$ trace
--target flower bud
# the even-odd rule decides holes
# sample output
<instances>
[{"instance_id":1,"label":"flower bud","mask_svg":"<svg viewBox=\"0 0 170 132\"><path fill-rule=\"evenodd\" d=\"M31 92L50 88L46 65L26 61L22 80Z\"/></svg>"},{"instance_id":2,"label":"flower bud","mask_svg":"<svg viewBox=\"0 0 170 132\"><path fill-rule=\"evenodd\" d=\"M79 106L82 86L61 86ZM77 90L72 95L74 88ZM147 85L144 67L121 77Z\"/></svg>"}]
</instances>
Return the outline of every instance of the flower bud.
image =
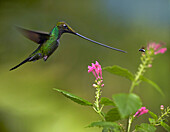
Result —
<instances>
[{"instance_id":1,"label":"flower bud","mask_svg":"<svg viewBox=\"0 0 170 132\"><path fill-rule=\"evenodd\" d=\"M98 80L97 85L100 85L101 83L101 81L99 81Z\"/></svg>"},{"instance_id":2,"label":"flower bud","mask_svg":"<svg viewBox=\"0 0 170 132\"><path fill-rule=\"evenodd\" d=\"M164 109L164 105L161 105L160 108L163 112Z\"/></svg>"},{"instance_id":3,"label":"flower bud","mask_svg":"<svg viewBox=\"0 0 170 132\"><path fill-rule=\"evenodd\" d=\"M152 64L148 64L148 67L151 68L152 66Z\"/></svg>"},{"instance_id":4,"label":"flower bud","mask_svg":"<svg viewBox=\"0 0 170 132\"><path fill-rule=\"evenodd\" d=\"M91 85L95 88L99 87L95 84Z\"/></svg>"}]
</instances>

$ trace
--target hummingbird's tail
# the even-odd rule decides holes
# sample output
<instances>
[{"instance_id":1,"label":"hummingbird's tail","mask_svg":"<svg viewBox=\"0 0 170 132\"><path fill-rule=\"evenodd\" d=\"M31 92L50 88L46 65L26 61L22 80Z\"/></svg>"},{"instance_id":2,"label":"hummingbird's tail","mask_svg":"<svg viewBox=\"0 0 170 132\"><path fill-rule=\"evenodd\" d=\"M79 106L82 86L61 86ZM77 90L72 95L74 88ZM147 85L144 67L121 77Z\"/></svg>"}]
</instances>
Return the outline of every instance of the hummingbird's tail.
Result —
<instances>
[{"instance_id":1,"label":"hummingbird's tail","mask_svg":"<svg viewBox=\"0 0 170 132\"><path fill-rule=\"evenodd\" d=\"M30 60L31 57L29 57L14 67L9 70L11 71L17 68Z\"/></svg>"}]
</instances>

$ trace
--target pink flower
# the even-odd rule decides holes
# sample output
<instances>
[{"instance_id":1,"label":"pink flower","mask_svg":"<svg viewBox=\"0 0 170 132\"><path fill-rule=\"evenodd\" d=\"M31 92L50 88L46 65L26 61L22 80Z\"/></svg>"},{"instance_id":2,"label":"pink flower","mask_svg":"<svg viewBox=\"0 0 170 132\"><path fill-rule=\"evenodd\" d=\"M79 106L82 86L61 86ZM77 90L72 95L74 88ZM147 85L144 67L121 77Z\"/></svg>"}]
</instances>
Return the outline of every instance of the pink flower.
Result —
<instances>
[{"instance_id":1,"label":"pink flower","mask_svg":"<svg viewBox=\"0 0 170 132\"><path fill-rule=\"evenodd\" d=\"M141 107L141 109L140 109L135 113L134 117L137 117L135 116L140 117L138 116L145 114L146 112L147 114L149 110L147 109L145 108L147 107Z\"/></svg>"},{"instance_id":2,"label":"pink flower","mask_svg":"<svg viewBox=\"0 0 170 132\"><path fill-rule=\"evenodd\" d=\"M149 43L147 47L148 50L153 49L154 51L155 56L157 54L162 53L162 54L166 52L167 48L162 48L163 44L157 44L154 42L150 43Z\"/></svg>"},{"instance_id":3,"label":"pink flower","mask_svg":"<svg viewBox=\"0 0 170 132\"><path fill-rule=\"evenodd\" d=\"M89 68L88 73L91 72L92 72L95 77L97 78L96 74L94 70L94 65L93 67L94 64L92 62L92 66L88 66L88 70Z\"/></svg>"},{"instance_id":4,"label":"pink flower","mask_svg":"<svg viewBox=\"0 0 170 132\"><path fill-rule=\"evenodd\" d=\"M92 66L88 66L88 72L92 72L93 74L96 78L96 80L100 79L104 79L102 77L102 69L100 64L96 61L96 64L92 63Z\"/></svg>"},{"instance_id":5,"label":"pink flower","mask_svg":"<svg viewBox=\"0 0 170 132\"><path fill-rule=\"evenodd\" d=\"M166 52L167 48L162 48L160 49L154 53L155 55L159 53L163 53L162 54Z\"/></svg>"}]
</instances>

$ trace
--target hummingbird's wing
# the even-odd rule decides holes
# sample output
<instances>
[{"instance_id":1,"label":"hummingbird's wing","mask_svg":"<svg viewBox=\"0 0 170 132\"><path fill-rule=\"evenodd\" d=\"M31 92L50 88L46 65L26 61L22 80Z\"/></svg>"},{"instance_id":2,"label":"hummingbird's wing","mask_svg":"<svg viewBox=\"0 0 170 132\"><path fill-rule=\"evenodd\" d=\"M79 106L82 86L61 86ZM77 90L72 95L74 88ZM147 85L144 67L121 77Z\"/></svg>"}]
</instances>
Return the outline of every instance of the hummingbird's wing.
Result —
<instances>
[{"instance_id":1,"label":"hummingbird's wing","mask_svg":"<svg viewBox=\"0 0 170 132\"><path fill-rule=\"evenodd\" d=\"M16 26L17 30L21 32L24 36L33 41L37 43L38 44L42 44L47 40L48 40L50 36L48 32L34 31L29 30Z\"/></svg>"}]
</instances>

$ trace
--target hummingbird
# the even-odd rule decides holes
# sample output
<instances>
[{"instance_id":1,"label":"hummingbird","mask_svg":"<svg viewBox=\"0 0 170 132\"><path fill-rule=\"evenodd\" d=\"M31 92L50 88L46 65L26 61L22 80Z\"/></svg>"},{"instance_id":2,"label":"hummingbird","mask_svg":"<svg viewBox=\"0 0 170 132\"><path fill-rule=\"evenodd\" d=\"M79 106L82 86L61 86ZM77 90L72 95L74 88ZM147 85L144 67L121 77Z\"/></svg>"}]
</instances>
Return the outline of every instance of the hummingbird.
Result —
<instances>
[{"instance_id":1,"label":"hummingbird","mask_svg":"<svg viewBox=\"0 0 170 132\"><path fill-rule=\"evenodd\" d=\"M52 29L50 32L51 33L39 31L34 31L26 29L19 27L17 27L18 31L22 33L25 37L33 41L39 45L37 49L32 53L23 61L14 67L10 69L10 71L15 69L27 62L35 61L43 58L44 61L46 61L54 51L58 48L59 44L60 37L65 33L70 33L80 37L87 40L104 47L112 49L118 51L126 53L127 52L116 48L114 48L109 46L93 40L86 37L74 31L67 23L63 22L58 22Z\"/></svg>"}]
</instances>

